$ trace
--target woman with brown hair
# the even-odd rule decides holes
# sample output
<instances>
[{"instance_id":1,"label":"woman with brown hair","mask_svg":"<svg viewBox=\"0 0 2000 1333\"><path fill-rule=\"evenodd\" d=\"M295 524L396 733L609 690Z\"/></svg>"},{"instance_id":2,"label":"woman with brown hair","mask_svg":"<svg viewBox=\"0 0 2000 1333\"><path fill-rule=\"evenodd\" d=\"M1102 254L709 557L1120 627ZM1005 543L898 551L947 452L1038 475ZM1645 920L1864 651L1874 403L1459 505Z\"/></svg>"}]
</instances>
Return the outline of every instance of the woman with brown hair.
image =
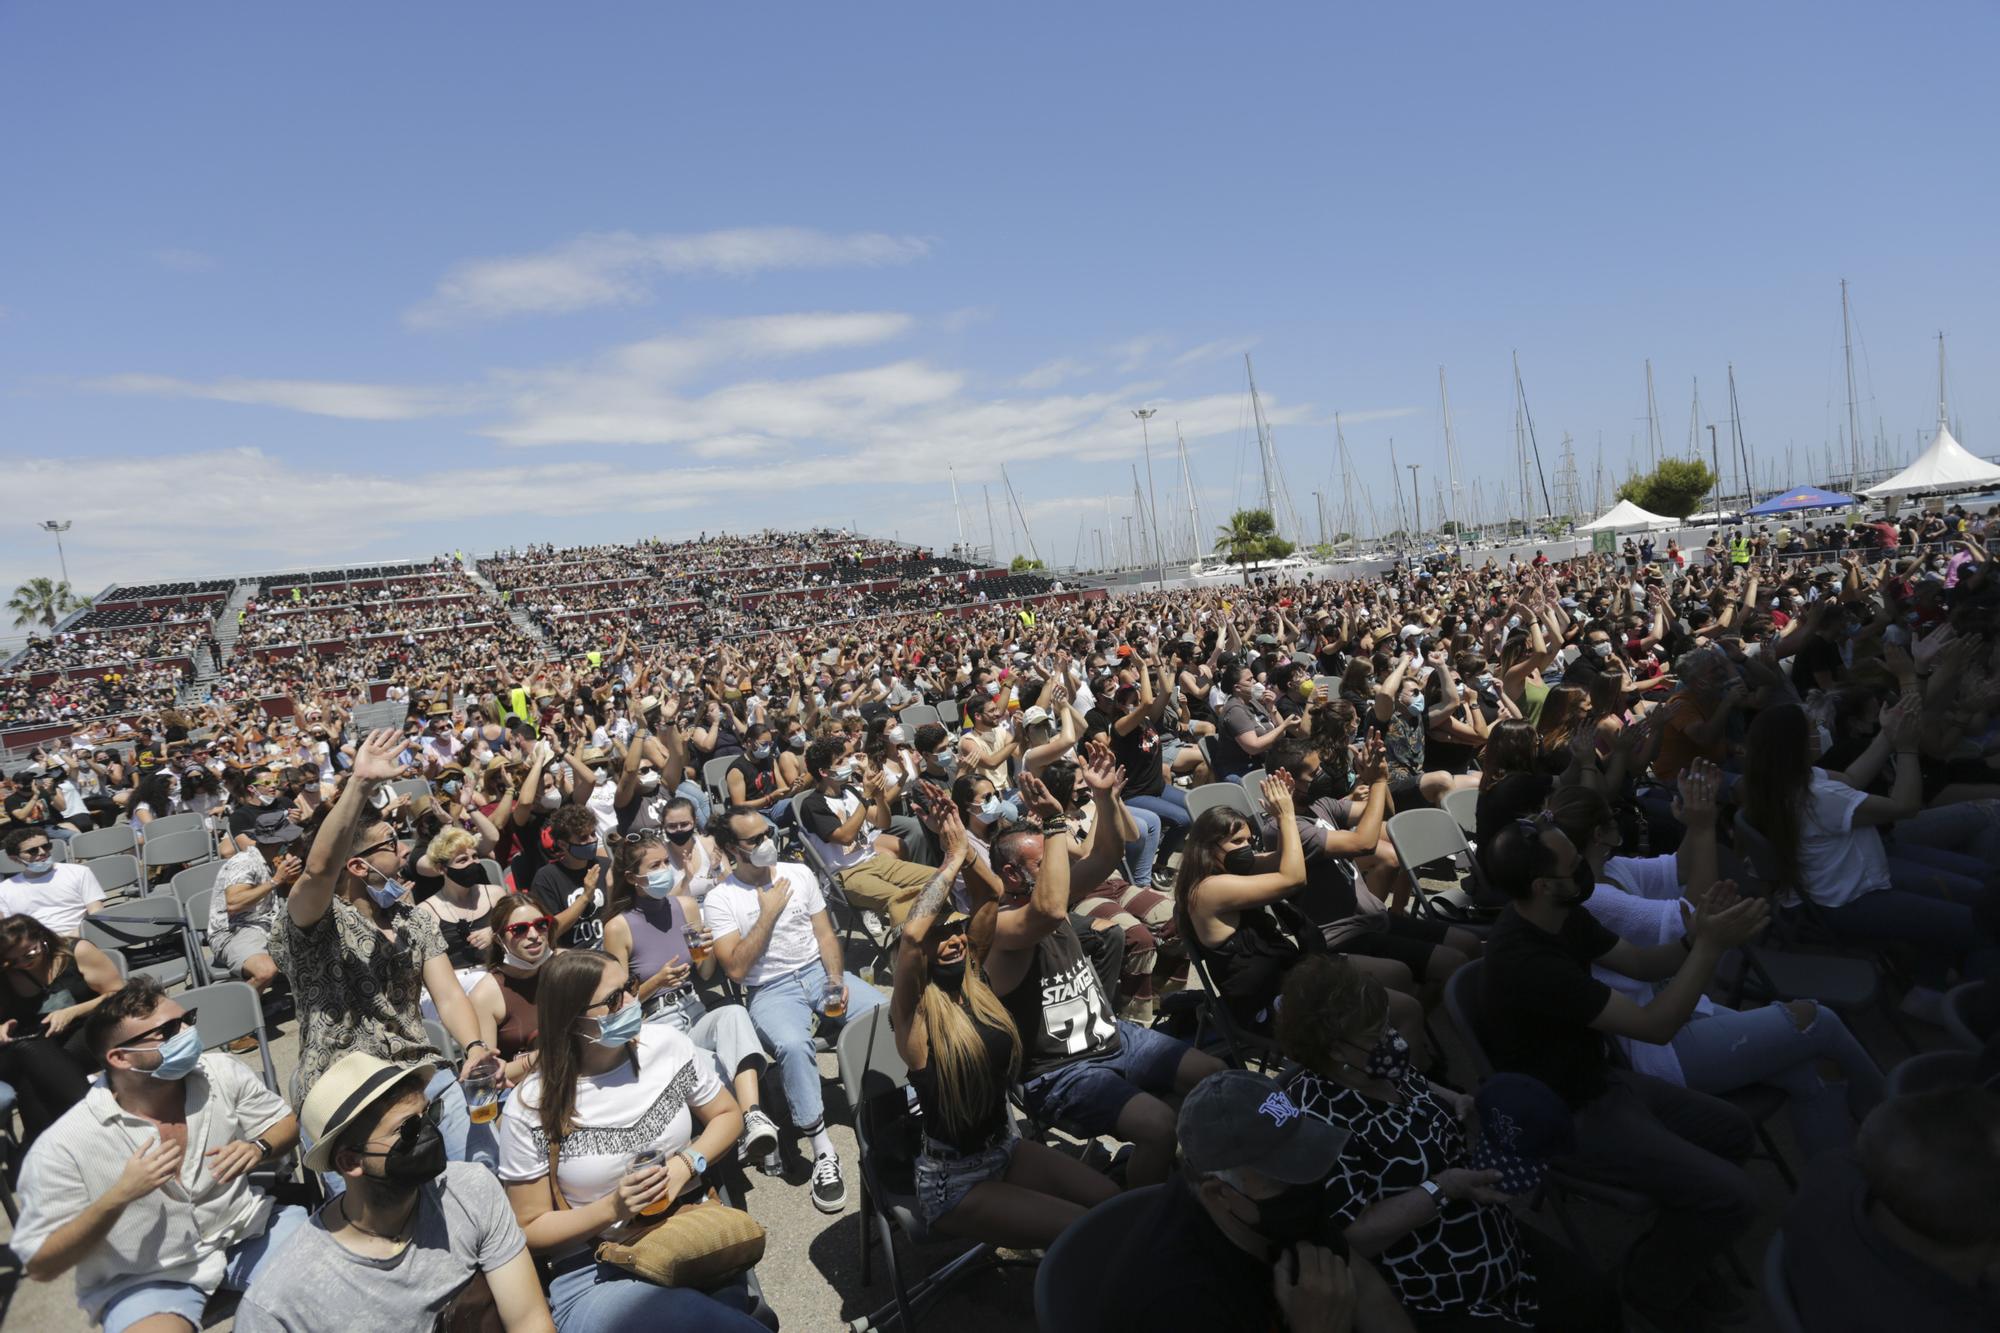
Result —
<instances>
[{"instance_id":1,"label":"woman with brown hair","mask_svg":"<svg viewBox=\"0 0 2000 1333\"><path fill-rule=\"evenodd\" d=\"M538 903L526 896L509 894L496 903L486 918L486 975L468 993L483 1037L504 1062L504 1083L517 1085L534 1067L538 1022L535 1009L542 967L560 951L553 940L553 922Z\"/></svg>"},{"instance_id":2,"label":"woman with brown hair","mask_svg":"<svg viewBox=\"0 0 2000 1333\"><path fill-rule=\"evenodd\" d=\"M1350 1132L1326 1195L1353 1253L1373 1260L1406 1310L1428 1327L1494 1326L1587 1332L1620 1327L1617 1297L1584 1260L1537 1229L1518 1225L1499 1186L1501 1171L1468 1169L1477 1114L1473 1098L1430 1081L1415 1068L1407 1043L1390 1020L1388 992L1340 958L1314 957L1301 962L1286 978L1276 1031L1283 1054L1300 1066L1285 1087L1300 1110Z\"/></svg>"},{"instance_id":3,"label":"woman with brown hair","mask_svg":"<svg viewBox=\"0 0 2000 1333\"><path fill-rule=\"evenodd\" d=\"M969 851L957 813L949 812L939 824L945 861L913 908L901 934L890 1019L923 1115L923 1141L916 1167L917 1202L927 1225L945 1233L999 1245L1043 1248L1092 1207L1118 1192L1112 1181L1044 1145L1022 1141L1014 1126L1006 1092L1019 1076L1022 1040L1010 1017L987 982L980 960L991 938L998 905L988 900L972 917L950 912L950 889Z\"/></svg>"},{"instance_id":4,"label":"woman with brown hair","mask_svg":"<svg viewBox=\"0 0 2000 1333\"><path fill-rule=\"evenodd\" d=\"M1549 688L1537 726L1537 770L1549 776L1560 777L1573 761L1572 748L1578 733L1592 727L1588 692L1581 686L1565 683Z\"/></svg>"},{"instance_id":5,"label":"woman with brown hair","mask_svg":"<svg viewBox=\"0 0 2000 1333\"><path fill-rule=\"evenodd\" d=\"M549 1302L555 1325L566 1333L644 1327L758 1332L763 1326L748 1316L752 1298L741 1279L710 1292L659 1286L594 1257L599 1240L629 1238L699 1191L710 1160L732 1147L742 1128L742 1116L706 1056L670 1023L645 1023L625 965L595 950L568 950L543 964L537 995L537 1067L514 1092L500 1118L498 1172L532 1253L547 1266Z\"/></svg>"},{"instance_id":6,"label":"woman with brown hair","mask_svg":"<svg viewBox=\"0 0 2000 1333\"><path fill-rule=\"evenodd\" d=\"M115 962L91 942L58 936L33 917L21 913L0 922L0 1036L0 1079L15 1088L27 1143L85 1095L95 1063L82 1040L82 1019L123 982Z\"/></svg>"}]
</instances>

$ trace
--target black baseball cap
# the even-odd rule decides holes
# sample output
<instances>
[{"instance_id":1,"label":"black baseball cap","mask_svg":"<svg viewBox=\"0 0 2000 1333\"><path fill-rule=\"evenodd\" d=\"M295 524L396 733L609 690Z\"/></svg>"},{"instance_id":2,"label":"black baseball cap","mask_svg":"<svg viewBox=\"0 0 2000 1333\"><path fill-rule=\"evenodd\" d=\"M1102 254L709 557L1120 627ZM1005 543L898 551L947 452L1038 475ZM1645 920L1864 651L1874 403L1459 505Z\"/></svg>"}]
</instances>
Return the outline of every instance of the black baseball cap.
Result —
<instances>
[{"instance_id":1,"label":"black baseball cap","mask_svg":"<svg viewBox=\"0 0 2000 1333\"><path fill-rule=\"evenodd\" d=\"M1276 1082L1246 1070L1222 1070L1204 1079L1185 1099L1178 1116L1177 1132L1183 1160L1200 1175L1246 1168L1286 1184L1306 1184L1326 1179L1332 1173L1350 1133L1304 1112Z\"/></svg>"}]
</instances>

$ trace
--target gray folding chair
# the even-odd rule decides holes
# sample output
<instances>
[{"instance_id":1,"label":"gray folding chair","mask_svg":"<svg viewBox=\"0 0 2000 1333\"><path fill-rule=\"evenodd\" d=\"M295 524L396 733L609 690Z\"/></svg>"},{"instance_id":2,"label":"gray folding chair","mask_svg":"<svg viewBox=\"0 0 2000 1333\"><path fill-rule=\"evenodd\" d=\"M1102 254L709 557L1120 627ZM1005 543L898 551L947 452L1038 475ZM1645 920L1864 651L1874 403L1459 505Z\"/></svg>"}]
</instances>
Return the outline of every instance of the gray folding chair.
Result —
<instances>
[{"instance_id":1,"label":"gray folding chair","mask_svg":"<svg viewBox=\"0 0 2000 1333\"><path fill-rule=\"evenodd\" d=\"M941 723L949 728L959 728L962 724L962 709L960 704L956 699L942 700L936 707Z\"/></svg>"},{"instance_id":2,"label":"gray folding chair","mask_svg":"<svg viewBox=\"0 0 2000 1333\"><path fill-rule=\"evenodd\" d=\"M1463 885L1479 883L1479 870L1466 834L1456 818L1442 809L1424 808L1398 813L1388 820L1384 829L1414 887L1413 897L1424 914L1443 915L1461 921L1486 909ZM1418 869L1448 861L1461 876L1461 885L1447 890L1425 891L1417 876ZM1435 899L1444 899L1452 905L1449 914L1439 914Z\"/></svg>"},{"instance_id":3,"label":"gray folding chair","mask_svg":"<svg viewBox=\"0 0 2000 1333\"><path fill-rule=\"evenodd\" d=\"M1237 783L1222 781L1191 788L1186 791L1187 807L1191 823L1209 810L1217 808L1232 808L1248 819L1255 817L1249 794Z\"/></svg>"},{"instance_id":4,"label":"gray folding chair","mask_svg":"<svg viewBox=\"0 0 2000 1333\"><path fill-rule=\"evenodd\" d=\"M207 830L206 816L198 813L183 813L155 819L146 825L145 831L148 839L192 829Z\"/></svg>"},{"instance_id":5,"label":"gray folding chair","mask_svg":"<svg viewBox=\"0 0 2000 1333\"><path fill-rule=\"evenodd\" d=\"M196 980L204 985L216 980L217 975L208 941L208 930L213 901L217 891L209 887L194 891L182 899L183 917L187 924L194 947L193 954L197 969Z\"/></svg>"},{"instance_id":6,"label":"gray folding chair","mask_svg":"<svg viewBox=\"0 0 2000 1333\"><path fill-rule=\"evenodd\" d=\"M1477 827L1477 809L1480 792L1475 788L1463 788L1446 793L1441 803L1442 809L1452 816L1468 839L1475 834Z\"/></svg>"},{"instance_id":7,"label":"gray folding chair","mask_svg":"<svg viewBox=\"0 0 2000 1333\"><path fill-rule=\"evenodd\" d=\"M914 743L915 730L922 725L934 723L943 726L943 716L936 707L926 704L915 704L904 709L897 717Z\"/></svg>"},{"instance_id":8,"label":"gray folding chair","mask_svg":"<svg viewBox=\"0 0 2000 1333\"><path fill-rule=\"evenodd\" d=\"M879 1328L896 1319L904 1333L914 1330L920 1309L952 1281L989 1268L1033 1264L1033 1260L1002 1260L986 1243L974 1244L911 1285L897 1257L895 1234L899 1230L915 1245L929 1236L918 1206L913 1172L922 1134L908 1101L908 1070L896 1047L886 1004L869 1010L844 1023L838 1037L839 1078L853 1117L860 1167L859 1217L862 1284L870 1283L872 1254L878 1244L894 1290L894 1303L851 1324L852 1328Z\"/></svg>"},{"instance_id":9,"label":"gray folding chair","mask_svg":"<svg viewBox=\"0 0 2000 1333\"><path fill-rule=\"evenodd\" d=\"M1891 1070L1885 1079L1885 1097L1892 1098L1905 1095L1971 1085L1978 1080L1979 1052L1959 1050L1940 1050L1909 1056Z\"/></svg>"},{"instance_id":10,"label":"gray folding chair","mask_svg":"<svg viewBox=\"0 0 2000 1333\"><path fill-rule=\"evenodd\" d=\"M51 848L51 861L58 864L72 862L72 856L67 842L61 839L52 839Z\"/></svg>"},{"instance_id":11,"label":"gray folding chair","mask_svg":"<svg viewBox=\"0 0 2000 1333\"><path fill-rule=\"evenodd\" d=\"M140 865L136 858L130 855L115 855L97 858L85 864L109 899L124 895L126 891L141 887L142 877Z\"/></svg>"},{"instance_id":12,"label":"gray folding chair","mask_svg":"<svg viewBox=\"0 0 2000 1333\"><path fill-rule=\"evenodd\" d=\"M79 833L70 840L70 852L78 862L87 862L97 858L116 855L137 855L137 839L129 824L122 821L108 828Z\"/></svg>"},{"instance_id":13,"label":"gray folding chair","mask_svg":"<svg viewBox=\"0 0 2000 1333\"><path fill-rule=\"evenodd\" d=\"M204 1049L214 1049L247 1036L255 1037L262 1070L262 1080L271 1091L281 1095L260 998L255 988L239 980L222 980L189 989L175 997L184 1009L196 1010L196 1025Z\"/></svg>"},{"instance_id":14,"label":"gray folding chair","mask_svg":"<svg viewBox=\"0 0 2000 1333\"><path fill-rule=\"evenodd\" d=\"M504 889L506 885L505 875L500 865L496 860L489 858L482 858L478 863L484 872L489 883Z\"/></svg>"},{"instance_id":15,"label":"gray folding chair","mask_svg":"<svg viewBox=\"0 0 2000 1333\"><path fill-rule=\"evenodd\" d=\"M189 935L182 905L170 892L108 905L83 919L82 938L99 947L122 950L132 972L151 976L166 988L186 982L196 973L192 961L195 946Z\"/></svg>"},{"instance_id":16,"label":"gray folding chair","mask_svg":"<svg viewBox=\"0 0 2000 1333\"><path fill-rule=\"evenodd\" d=\"M193 894L212 888L223 865L222 861L211 861L186 868L174 875L170 886L173 893L185 903Z\"/></svg>"},{"instance_id":17,"label":"gray folding chair","mask_svg":"<svg viewBox=\"0 0 2000 1333\"><path fill-rule=\"evenodd\" d=\"M729 769L735 764L737 756L730 755L713 758L704 763L702 771L703 785L725 806L729 799L726 775Z\"/></svg>"},{"instance_id":18,"label":"gray folding chair","mask_svg":"<svg viewBox=\"0 0 2000 1333\"><path fill-rule=\"evenodd\" d=\"M143 845L141 860L146 869L148 885L153 882L155 869L171 866L189 866L214 859L214 843L206 829L191 829L147 837Z\"/></svg>"}]
</instances>

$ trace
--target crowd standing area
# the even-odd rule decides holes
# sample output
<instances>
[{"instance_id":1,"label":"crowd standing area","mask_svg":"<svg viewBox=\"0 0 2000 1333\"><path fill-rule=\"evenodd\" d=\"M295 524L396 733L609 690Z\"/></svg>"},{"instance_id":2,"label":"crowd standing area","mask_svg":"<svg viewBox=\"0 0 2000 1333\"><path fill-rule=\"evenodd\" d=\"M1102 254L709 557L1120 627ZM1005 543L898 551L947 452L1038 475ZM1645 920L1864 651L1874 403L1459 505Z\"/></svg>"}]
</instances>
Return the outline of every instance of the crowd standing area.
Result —
<instances>
[{"instance_id":1,"label":"crowd standing area","mask_svg":"<svg viewBox=\"0 0 2000 1333\"><path fill-rule=\"evenodd\" d=\"M2000 728L2000 583L1981 518L1956 511L1870 526L1740 530L1692 551L1637 541L1575 559L1458 557L1369 577L1104 594L833 532L522 552L262 581L125 589L14 666L8 720L48 731L0 785L0 1038L14 1314L36 1328L736 1330L937 1325L1073 1330L1906 1329L1959 1333L2000 1327Z\"/></svg>"}]
</instances>

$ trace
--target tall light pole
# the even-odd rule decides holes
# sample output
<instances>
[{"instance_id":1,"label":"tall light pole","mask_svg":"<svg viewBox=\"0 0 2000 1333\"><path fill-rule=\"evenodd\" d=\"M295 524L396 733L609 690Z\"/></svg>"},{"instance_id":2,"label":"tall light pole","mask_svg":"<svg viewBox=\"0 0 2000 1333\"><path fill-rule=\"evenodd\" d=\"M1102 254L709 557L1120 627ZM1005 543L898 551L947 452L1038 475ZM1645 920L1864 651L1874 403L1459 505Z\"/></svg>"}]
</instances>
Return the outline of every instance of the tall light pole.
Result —
<instances>
[{"instance_id":1,"label":"tall light pole","mask_svg":"<svg viewBox=\"0 0 2000 1333\"><path fill-rule=\"evenodd\" d=\"M1421 464L1412 464L1406 465L1412 476L1413 514L1413 535L1420 535L1423 530L1421 520L1421 499L1417 476Z\"/></svg>"},{"instance_id":2,"label":"tall light pole","mask_svg":"<svg viewBox=\"0 0 2000 1333\"><path fill-rule=\"evenodd\" d=\"M1150 457L1148 422L1157 413L1155 408L1132 409L1132 414L1142 422L1142 446L1145 456L1150 516L1149 526L1156 561L1158 587L1164 588L1164 557L1158 524L1156 499Z\"/></svg>"},{"instance_id":3,"label":"tall light pole","mask_svg":"<svg viewBox=\"0 0 2000 1333\"><path fill-rule=\"evenodd\" d=\"M39 523L40 529L54 534L58 548L59 558L64 585L69 583L66 566L66 559L61 540L62 535L72 527L72 521L58 521L50 520Z\"/></svg>"}]
</instances>

